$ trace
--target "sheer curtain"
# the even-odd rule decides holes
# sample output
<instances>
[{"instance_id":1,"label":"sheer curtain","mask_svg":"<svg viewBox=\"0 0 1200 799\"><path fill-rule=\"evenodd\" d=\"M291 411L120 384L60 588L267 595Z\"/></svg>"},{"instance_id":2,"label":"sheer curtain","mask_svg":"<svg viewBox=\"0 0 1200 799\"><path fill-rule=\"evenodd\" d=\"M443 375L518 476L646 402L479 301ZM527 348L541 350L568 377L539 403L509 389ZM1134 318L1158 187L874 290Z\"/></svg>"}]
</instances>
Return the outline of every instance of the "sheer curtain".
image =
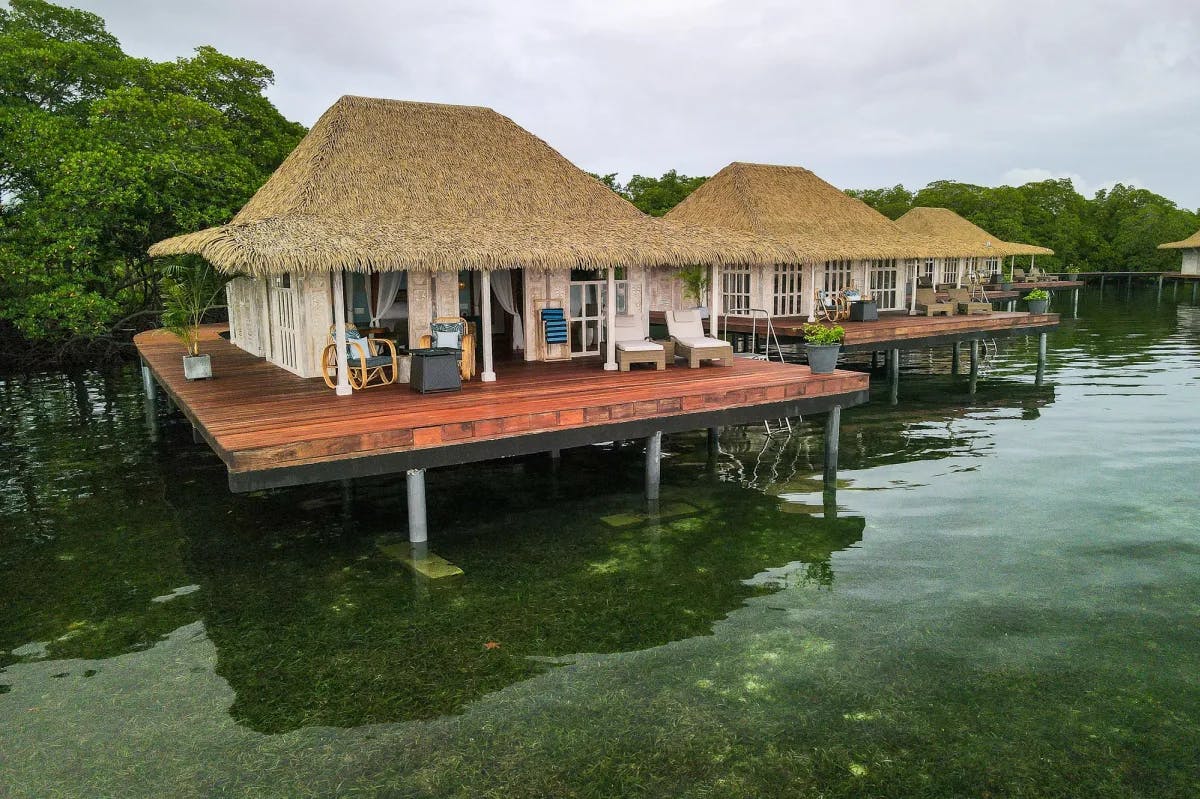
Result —
<instances>
[{"instance_id":1,"label":"sheer curtain","mask_svg":"<svg viewBox=\"0 0 1200 799\"><path fill-rule=\"evenodd\" d=\"M401 271L396 270L379 273L379 283L377 295L373 298L369 289L369 283L367 294L369 311L371 318L371 326L376 327L380 325L380 320L393 306L404 275Z\"/></svg>"},{"instance_id":2,"label":"sheer curtain","mask_svg":"<svg viewBox=\"0 0 1200 799\"><path fill-rule=\"evenodd\" d=\"M491 273L491 282L492 292L505 312L513 317L512 334L512 346L514 350L523 350L525 341L522 318L515 304L512 286L512 270L496 270Z\"/></svg>"}]
</instances>

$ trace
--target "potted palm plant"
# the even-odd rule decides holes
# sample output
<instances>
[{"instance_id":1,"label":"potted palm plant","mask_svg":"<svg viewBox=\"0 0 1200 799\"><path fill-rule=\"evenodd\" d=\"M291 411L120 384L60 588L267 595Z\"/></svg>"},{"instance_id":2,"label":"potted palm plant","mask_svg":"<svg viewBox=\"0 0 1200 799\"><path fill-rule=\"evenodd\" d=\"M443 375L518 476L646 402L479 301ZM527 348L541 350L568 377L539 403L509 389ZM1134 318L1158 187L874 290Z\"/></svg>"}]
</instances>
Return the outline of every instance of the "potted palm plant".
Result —
<instances>
[{"instance_id":1,"label":"potted palm plant","mask_svg":"<svg viewBox=\"0 0 1200 799\"><path fill-rule=\"evenodd\" d=\"M845 333L844 328L838 325L830 326L818 323L806 323L803 328L807 358L811 371L815 374L824 374L834 372Z\"/></svg>"},{"instance_id":2,"label":"potted palm plant","mask_svg":"<svg viewBox=\"0 0 1200 799\"><path fill-rule=\"evenodd\" d=\"M160 288L163 306L162 325L177 337L184 346L183 367L185 378L190 380L212 378L211 356L200 352L200 327L209 312L224 306L219 300L230 278L215 271L207 262L200 259L188 259L165 267Z\"/></svg>"},{"instance_id":3,"label":"potted palm plant","mask_svg":"<svg viewBox=\"0 0 1200 799\"><path fill-rule=\"evenodd\" d=\"M701 265L694 265L680 269L678 277L683 285L683 295L685 300L690 298L694 300L697 308L701 313L701 318L707 318L708 310L703 304L705 295L709 282L709 274L708 269Z\"/></svg>"},{"instance_id":4,"label":"potted palm plant","mask_svg":"<svg viewBox=\"0 0 1200 799\"><path fill-rule=\"evenodd\" d=\"M1050 298L1050 293L1043 289L1033 289L1023 298L1028 305L1029 312L1033 314L1045 314L1048 309Z\"/></svg>"}]
</instances>

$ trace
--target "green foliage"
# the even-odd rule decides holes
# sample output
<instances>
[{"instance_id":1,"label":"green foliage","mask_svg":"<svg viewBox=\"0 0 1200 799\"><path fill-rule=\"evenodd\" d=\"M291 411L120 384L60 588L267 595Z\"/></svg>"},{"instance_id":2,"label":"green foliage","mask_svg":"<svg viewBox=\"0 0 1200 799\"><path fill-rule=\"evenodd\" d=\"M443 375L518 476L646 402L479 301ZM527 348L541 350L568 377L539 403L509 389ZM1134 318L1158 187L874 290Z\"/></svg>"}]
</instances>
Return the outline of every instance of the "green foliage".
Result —
<instances>
[{"instance_id":1,"label":"green foliage","mask_svg":"<svg viewBox=\"0 0 1200 799\"><path fill-rule=\"evenodd\" d=\"M702 304L709 284L709 269L702 265L693 265L679 270L678 276L683 285L685 298L693 298L697 304Z\"/></svg>"},{"instance_id":2,"label":"green foliage","mask_svg":"<svg viewBox=\"0 0 1200 799\"><path fill-rule=\"evenodd\" d=\"M804 338L807 343L815 345L837 345L843 342L845 333L844 328L839 325L828 326L820 323L804 323L803 328Z\"/></svg>"},{"instance_id":3,"label":"green foliage","mask_svg":"<svg viewBox=\"0 0 1200 799\"><path fill-rule=\"evenodd\" d=\"M48 347L127 336L130 329L146 326L159 309L161 269L145 254L149 244L172 235L226 222L303 136L303 127L285 120L262 94L274 78L264 66L202 46L193 57L160 64L127 56L98 16L38 0L12 0L10 9L0 11L0 343L8 352L27 351L30 344Z\"/></svg>"},{"instance_id":4,"label":"green foliage","mask_svg":"<svg viewBox=\"0 0 1200 799\"><path fill-rule=\"evenodd\" d=\"M627 184L621 184L617 179L617 173L602 175L591 173L599 181L628 200L645 213L652 216L661 217L683 200L707 180L707 177L692 177L678 174L675 170L669 170L659 178L644 176L635 174Z\"/></svg>"},{"instance_id":5,"label":"green foliage","mask_svg":"<svg viewBox=\"0 0 1200 799\"><path fill-rule=\"evenodd\" d=\"M164 267L165 274L160 285L162 296L162 325L176 336L191 355L199 355L199 327L204 321L209 312L221 306L220 300L226 285L231 278L218 272L202 258L188 257Z\"/></svg>"},{"instance_id":6,"label":"green foliage","mask_svg":"<svg viewBox=\"0 0 1200 799\"><path fill-rule=\"evenodd\" d=\"M1090 201L1078 193L1068 178L1030 183L1019 187L985 187L951 181L937 181L912 194L902 186L848 192L894 220L913 207L947 207L1004 240L1039 244L1055 250L1055 256L1039 256L1037 263L1050 271L1178 271L1179 254L1156 249L1158 244L1187 237L1200 226L1200 214L1176 207L1175 203L1148 190L1118 184L1110 190L1101 190Z\"/></svg>"},{"instance_id":7,"label":"green foliage","mask_svg":"<svg viewBox=\"0 0 1200 799\"><path fill-rule=\"evenodd\" d=\"M1023 298L1026 301L1050 300L1049 292L1043 289L1033 289L1026 294Z\"/></svg>"}]
</instances>

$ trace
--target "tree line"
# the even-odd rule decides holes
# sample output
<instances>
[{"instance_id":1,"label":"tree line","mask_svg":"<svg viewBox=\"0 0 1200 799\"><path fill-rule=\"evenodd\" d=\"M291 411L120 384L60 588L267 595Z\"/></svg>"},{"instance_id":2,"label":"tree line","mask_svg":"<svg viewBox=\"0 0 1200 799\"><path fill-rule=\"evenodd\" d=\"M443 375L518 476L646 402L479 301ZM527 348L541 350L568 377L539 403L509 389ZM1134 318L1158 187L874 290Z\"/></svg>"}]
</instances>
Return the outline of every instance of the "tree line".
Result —
<instances>
[{"instance_id":1,"label":"tree line","mask_svg":"<svg viewBox=\"0 0 1200 799\"><path fill-rule=\"evenodd\" d=\"M160 239L228 222L306 133L304 126L285 119L263 94L274 78L267 66L201 46L191 56L160 63L127 55L97 15L39 0L11 0L0 12L0 364L59 364L75 359L91 362L106 352L125 351L132 333L158 323L164 266L148 257L147 248ZM1042 244L1058 252L1045 266L1111 271L1178 269L1178 254L1155 250L1157 243L1184 238L1200 227L1200 216L1146 190L1119 185L1086 200L1067 180L1053 180L997 189L941 180L913 193L902 186L849 192L893 218L918 204L949 207L1003 239ZM707 180L670 170L659 177L635 175L623 184L615 173L595 176L649 215L662 216Z\"/></svg>"}]
</instances>

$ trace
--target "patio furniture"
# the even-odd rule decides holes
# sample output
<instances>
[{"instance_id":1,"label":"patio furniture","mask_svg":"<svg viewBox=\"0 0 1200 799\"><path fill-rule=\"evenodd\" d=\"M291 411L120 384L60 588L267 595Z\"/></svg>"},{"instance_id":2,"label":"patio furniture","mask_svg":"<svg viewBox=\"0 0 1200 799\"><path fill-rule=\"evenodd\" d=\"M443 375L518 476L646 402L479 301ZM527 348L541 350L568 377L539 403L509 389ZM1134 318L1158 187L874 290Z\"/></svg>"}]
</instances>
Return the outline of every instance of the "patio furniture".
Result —
<instances>
[{"instance_id":1,"label":"patio furniture","mask_svg":"<svg viewBox=\"0 0 1200 799\"><path fill-rule=\"evenodd\" d=\"M451 349L456 351L462 380L470 380L475 372L475 336L468 322L463 317L437 317L430 325L431 333L420 336L417 349Z\"/></svg>"},{"instance_id":2,"label":"patio furniture","mask_svg":"<svg viewBox=\"0 0 1200 799\"><path fill-rule=\"evenodd\" d=\"M1027 280L1027 276L1025 272L1022 268L1014 268L1012 270L1012 282L1024 282Z\"/></svg>"},{"instance_id":3,"label":"patio furniture","mask_svg":"<svg viewBox=\"0 0 1200 799\"><path fill-rule=\"evenodd\" d=\"M538 340L538 359L542 361L559 361L570 360L571 356L567 321L561 300L552 298L547 300L534 300L540 320L541 334Z\"/></svg>"},{"instance_id":4,"label":"patio furniture","mask_svg":"<svg viewBox=\"0 0 1200 799\"><path fill-rule=\"evenodd\" d=\"M675 344L677 354L688 359L690 368L699 368L701 360L713 360L724 366L733 367L733 352L731 344L720 339L705 336L699 312L695 308L686 310L666 310L666 321L669 333Z\"/></svg>"},{"instance_id":5,"label":"patio furniture","mask_svg":"<svg viewBox=\"0 0 1200 799\"><path fill-rule=\"evenodd\" d=\"M823 321L836 322L843 321L849 318L850 310L849 303L841 292L818 290L816 294L816 316Z\"/></svg>"},{"instance_id":6,"label":"patio furniture","mask_svg":"<svg viewBox=\"0 0 1200 799\"><path fill-rule=\"evenodd\" d=\"M394 343L386 338L364 337L354 325L346 325L348 379L351 389L358 390L395 383L398 377L398 353ZM329 342L324 348L321 361L323 378L328 388L335 389L337 384L337 349L335 341L335 330L332 325L329 330Z\"/></svg>"},{"instance_id":7,"label":"patio furniture","mask_svg":"<svg viewBox=\"0 0 1200 799\"><path fill-rule=\"evenodd\" d=\"M658 371L666 368L665 347L642 336L643 328L640 320L632 316L617 316L614 321L614 332L617 363L620 371L627 372L632 364L639 363L653 364Z\"/></svg>"},{"instance_id":8,"label":"patio furniture","mask_svg":"<svg viewBox=\"0 0 1200 799\"><path fill-rule=\"evenodd\" d=\"M461 390L462 383L460 365L460 351L450 347L442 348L435 347L411 350L412 360L410 383L413 390L423 394L436 392Z\"/></svg>"},{"instance_id":9,"label":"patio furniture","mask_svg":"<svg viewBox=\"0 0 1200 799\"><path fill-rule=\"evenodd\" d=\"M989 314L993 311L991 303L972 299L971 289L966 288L956 288L947 290L949 301L954 305L957 313L970 315L975 314Z\"/></svg>"},{"instance_id":10,"label":"patio furniture","mask_svg":"<svg viewBox=\"0 0 1200 799\"><path fill-rule=\"evenodd\" d=\"M850 302L849 321L878 321L878 304L874 299L864 298L859 300Z\"/></svg>"},{"instance_id":11,"label":"patio furniture","mask_svg":"<svg viewBox=\"0 0 1200 799\"><path fill-rule=\"evenodd\" d=\"M927 288L917 288L915 302L915 309L919 312L923 312L928 318L940 313L949 316L955 315L955 307L953 303L940 301L935 290Z\"/></svg>"}]
</instances>

